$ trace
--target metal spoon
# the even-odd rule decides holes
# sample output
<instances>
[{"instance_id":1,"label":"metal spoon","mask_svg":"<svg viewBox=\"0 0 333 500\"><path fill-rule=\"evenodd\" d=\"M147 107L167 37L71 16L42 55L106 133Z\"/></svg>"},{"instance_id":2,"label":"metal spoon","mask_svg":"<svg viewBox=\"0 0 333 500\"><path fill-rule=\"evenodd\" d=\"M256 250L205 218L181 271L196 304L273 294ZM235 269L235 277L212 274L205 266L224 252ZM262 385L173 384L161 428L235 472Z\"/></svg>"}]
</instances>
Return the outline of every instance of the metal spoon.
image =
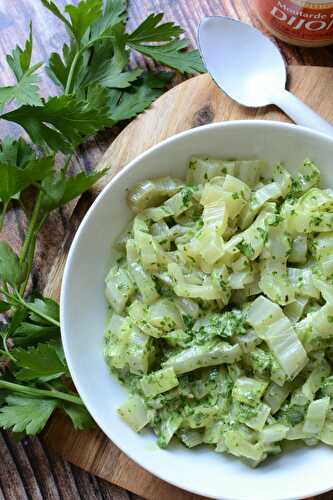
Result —
<instances>
[{"instance_id":1,"label":"metal spoon","mask_svg":"<svg viewBox=\"0 0 333 500\"><path fill-rule=\"evenodd\" d=\"M315 129L326 134L333 135L333 127L310 108L290 92L285 89L287 75L285 63L278 48L268 38L255 28L239 21L226 17L206 17L199 26L199 48L207 70L220 88L230 97L242 105L250 107L259 107L274 104L280 108L297 124Z\"/></svg>"}]
</instances>

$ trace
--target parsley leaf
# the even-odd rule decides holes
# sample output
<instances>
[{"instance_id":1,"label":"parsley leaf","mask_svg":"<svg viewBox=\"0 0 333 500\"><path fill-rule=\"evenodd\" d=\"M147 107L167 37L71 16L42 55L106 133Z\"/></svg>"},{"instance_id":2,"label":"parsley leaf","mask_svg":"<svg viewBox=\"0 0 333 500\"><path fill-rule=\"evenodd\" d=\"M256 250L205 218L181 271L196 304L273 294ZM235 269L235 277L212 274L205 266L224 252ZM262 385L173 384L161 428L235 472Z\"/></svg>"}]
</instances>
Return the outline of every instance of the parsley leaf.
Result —
<instances>
[{"instance_id":1,"label":"parsley leaf","mask_svg":"<svg viewBox=\"0 0 333 500\"><path fill-rule=\"evenodd\" d=\"M77 405L71 404L63 404L63 408L65 412L70 418L72 422L74 428L80 430L96 427L96 425L94 421L86 409Z\"/></svg>"},{"instance_id":2,"label":"parsley leaf","mask_svg":"<svg viewBox=\"0 0 333 500\"><path fill-rule=\"evenodd\" d=\"M36 379L42 379L43 382L49 381L60 377L68 373L68 370L62 354L60 344L52 343L42 343L34 347L29 347L28 349L16 348L11 352L15 359L15 365L20 369L14 374L18 380L26 381Z\"/></svg>"},{"instance_id":3,"label":"parsley leaf","mask_svg":"<svg viewBox=\"0 0 333 500\"><path fill-rule=\"evenodd\" d=\"M75 55L75 47L64 44L62 51L62 58L59 53L55 52L51 53L46 70L48 75L56 85L60 86L65 90L68 75L73 59Z\"/></svg>"},{"instance_id":4,"label":"parsley leaf","mask_svg":"<svg viewBox=\"0 0 333 500\"><path fill-rule=\"evenodd\" d=\"M52 13L61 21L64 23L67 29L71 30L71 26L69 22L56 5L55 3L50 0L41 0L42 5L45 7Z\"/></svg>"},{"instance_id":5,"label":"parsley leaf","mask_svg":"<svg viewBox=\"0 0 333 500\"><path fill-rule=\"evenodd\" d=\"M13 334L15 346L22 346L22 347L35 345L39 342L45 342L54 339L58 339L60 335L59 327L39 324L29 321L22 321L22 323L18 326Z\"/></svg>"},{"instance_id":6,"label":"parsley leaf","mask_svg":"<svg viewBox=\"0 0 333 500\"><path fill-rule=\"evenodd\" d=\"M144 71L140 69L129 71L122 72L117 67L113 65L111 61L104 64L98 69L94 72L94 67L91 67L91 71L87 74L85 80L81 83L85 87L96 84L103 86L101 87L117 88L122 89L130 86Z\"/></svg>"},{"instance_id":7,"label":"parsley leaf","mask_svg":"<svg viewBox=\"0 0 333 500\"><path fill-rule=\"evenodd\" d=\"M10 55L9 53L6 58L7 62L14 74L18 82L22 78L25 73L29 70L31 62L32 50L32 25L30 22L29 31L29 37L26 41L25 46L23 50L17 45Z\"/></svg>"},{"instance_id":8,"label":"parsley leaf","mask_svg":"<svg viewBox=\"0 0 333 500\"><path fill-rule=\"evenodd\" d=\"M104 15L102 19L106 19L103 21L99 21L102 23L107 22L109 26L115 26L121 23L126 23L127 19L127 0L105 0L105 8ZM97 23L95 23L95 31L96 29Z\"/></svg>"},{"instance_id":9,"label":"parsley leaf","mask_svg":"<svg viewBox=\"0 0 333 500\"><path fill-rule=\"evenodd\" d=\"M65 12L69 14L70 18L70 22L71 30L79 46L83 37L86 33L89 27L102 16L102 0L83 0L76 5L66 5Z\"/></svg>"},{"instance_id":10,"label":"parsley leaf","mask_svg":"<svg viewBox=\"0 0 333 500\"><path fill-rule=\"evenodd\" d=\"M0 199L3 203L7 203L14 195L17 199L19 193L33 183L41 180L51 174L53 167L54 161L53 157L44 157L35 160L31 160L24 164L23 167L18 167L12 164L0 163L0 176L1 180L0 187Z\"/></svg>"},{"instance_id":11,"label":"parsley leaf","mask_svg":"<svg viewBox=\"0 0 333 500\"><path fill-rule=\"evenodd\" d=\"M243 255L249 258L250 259L253 257L254 253L254 248L244 240L242 240L237 246L237 247Z\"/></svg>"},{"instance_id":12,"label":"parsley leaf","mask_svg":"<svg viewBox=\"0 0 333 500\"><path fill-rule=\"evenodd\" d=\"M125 24L127 19L127 1L123 0L106 0L103 15L98 18L91 26L91 31L89 40L89 44L91 45L105 37L112 34L114 28L119 24Z\"/></svg>"},{"instance_id":13,"label":"parsley leaf","mask_svg":"<svg viewBox=\"0 0 333 500\"><path fill-rule=\"evenodd\" d=\"M60 335L60 331L57 326L43 325L37 324L30 321L23 321L16 330L13 336L15 346L20 347L25 347L35 345L39 342L46 342L50 340L58 339Z\"/></svg>"},{"instance_id":14,"label":"parsley leaf","mask_svg":"<svg viewBox=\"0 0 333 500\"><path fill-rule=\"evenodd\" d=\"M42 103L38 95L38 86L36 85L40 80L38 76L32 73L36 70L37 66L34 66L24 75L16 85L4 87L0 87L0 107L2 108L5 104L9 103L14 100L16 100L17 104L21 104L38 105Z\"/></svg>"},{"instance_id":15,"label":"parsley leaf","mask_svg":"<svg viewBox=\"0 0 333 500\"><path fill-rule=\"evenodd\" d=\"M53 300L49 298L41 298L37 298L28 304L36 311L40 313L46 317L59 321L59 305ZM29 315L30 319L36 323L44 325L49 323L47 320L37 314L38 313L31 312Z\"/></svg>"},{"instance_id":16,"label":"parsley leaf","mask_svg":"<svg viewBox=\"0 0 333 500\"><path fill-rule=\"evenodd\" d=\"M41 78L35 74L41 65L42 64L36 64L30 68L32 49L32 27L30 23L30 28L29 37L26 42L24 49L22 49L17 45L11 54L7 55L7 61L17 80L17 84L12 86L0 87L0 108L14 100L19 104L41 105L41 100L39 96L39 89L38 84Z\"/></svg>"},{"instance_id":17,"label":"parsley leaf","mask_svg":"<svg viewBox=\"0 0 333 500\"><path fill-rule=\"evenodd\" d=\"M183 73L187 73L191 74L195 72L204 72L204 67L202 63L201 58L197 50L184 51L188 46L188 42L185 40L175 40L162 45L148 45L129 42L130 47L142 53L143 54L152 58L158 62L171 67Z\"/></svg>"},{"instance_id":18,"label":"parsley leaf","mask_svg":"<svg viewBox=\"0 0 333 500\"><path fill-rule=\"evenodd\" d=\"M7 242L3 241L0 241L0 281L7 283L14 287L18 285L22 281L23 277L22 267L20 265L18 257Z\"/></svg>"},{"instance_id":19,"label":"parsley leaf","mask_svg":"<svg viewBox=\"0 0 333 500\"><path fill-rule=\"evenodd\" d=\"M164 72L154 73L146 72L141 79L138 80L136 85L133 85L128 91L120 92L113 91L113 93L109 94L109 101L110 115L113 121L116 122L129 119L134 117L139 113L145 110L158 97L162 95L164 86L170 81L173 75L169 72Z\"/></svg>"},{"instance_id":20,"label":"parsley leaf","mask_svg":"<svg viewBox=\"0 0 333 500\"><path fill-rule=\"evenodd\" d=\"M9 137L5 137L0 143L0 164L15 165L15 166L22 167L27 164L30 160L36 160L36 155L33 149L30 144L29 144L21 138L17 140L13 138Z\"/></svg>"},{"instance_id":21,"label":"parsley leaf","mask_svg":"<svg viewBox=\"0 0 333 500\"><path fill-rule=\"evenodd\" d=\"M100 179L106 173L106 169L101 171L88 173L83 172L71 177L65 177L62 173L46 178L42 183L41 188L43 192L42 207L47 210L50 211L69 202L86 191Z\"/></svg>"},{"instance_id":22,"label":"parsley leaf","mask_svg":"<svg viewBox=\"0 0 333 500\"><path fill-rule=\"evenodd\" d=\"M49 399L36 399L10 395L5 398L7 404L0 408L0 426L6 429L10 429L14 432L24 432L29 435L34 435L41 431L44 427L57 405L56 401Z\"/></svg>"},{"instance_id":23,"label":"parsley leaf","mask_svg":"<svg viewBox=\"0 0 333 500\"><path fill-rule=\"evenodd\" d=\"M181 28L173 23L165 23L158 26L163 17L163 14L152 14L131 34L128 36L127 43L131 48L140 52L150 57L163 64L178 70L183 73L203 72L204 68L199 54L197 50L183 51L188 48L188 42L184 39L178 39L179 35L184 31ZM147 42L159 42L164 41L168 43L156 45L148 45Z\"/></svg>"},{"instance_id":24,"label":"parsley leaf","mask_svg":"<svg viewBox=\"0 0 333 500\"><path fill-rule=\"evenodd\" d=\"M27 105L6 114L2 116L4 119L18 123L24 128L34 142L39 145L43 146L48 145L51 149L66 152L72 151L74 147L81 143L83 139L95 133L106 126L108 122L107 116L102 107L97 114L96 109L91 109L86 102L81 101L73 96L64 96L52 97L42 106L31 107Z\"/></svg>"},{"instance_id":25,"label":"parsley leaf","mask_svg":"<svg viewBox=\"0 0 333 500\"><path fill-rule=\"evenodd\" d=\"M183 33L183 29L172 22L164 23L158 26L158 25L163 18L164 14L162 13L155 14L153 13L146 18L128 37L128 43L143 43L165 41L171 41L175 37L177 37Z\"/></svg>"},{"instance_id":26,"label":"parsley leaf","mask_svg":"<svg viewBox=\"0 0 333 500\"><path fill-rule=\"evenodd\" d=\"M19 327L22 321L24 321L28 315L28 311L23 307L19 307L18 309L17 307L7 326L8 335L12 336L13 335L15 334Z\"/></svg>"},{"instance_id":27,"label":"parsley leaf","mask_svg":"<svg viewBox=\"0 0 333 500\"><path fill-rule=\"evenodd\" d=\"M0 300L0 313L7 311L11 308L11 304L8 303L4 301Z\"/></svg>"}]
</instances>

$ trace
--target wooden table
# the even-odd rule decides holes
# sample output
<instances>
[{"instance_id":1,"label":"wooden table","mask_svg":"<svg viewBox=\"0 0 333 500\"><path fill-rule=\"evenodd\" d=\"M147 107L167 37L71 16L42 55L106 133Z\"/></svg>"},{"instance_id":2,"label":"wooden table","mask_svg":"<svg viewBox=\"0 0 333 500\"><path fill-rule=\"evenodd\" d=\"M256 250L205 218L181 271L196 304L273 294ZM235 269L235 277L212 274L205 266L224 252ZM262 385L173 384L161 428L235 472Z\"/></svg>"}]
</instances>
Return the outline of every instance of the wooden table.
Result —
<instances>
[{"instance_id":1,"label":"wooden table","mask_svg":"<svg viewBox=\"0 0 333 500\"><path fill-rule=\"evenodd\" d=\"M65 462L48 450L39 438L26 439L17 444L8 433L1 433L0 438L0 500L48 499L53 500L60 499L71 500L76 499L103 500L112 499L123 500L138 497L93 476ZM66 35L61 25L40 5L39 0L0 0L0 76L1 84L11 84L11 79L4 57L16 43L22 45L26 37L29 20L32 18L35 44L34 51L36 60L45 60L48 53L58 48ZM133 27L151 12L165 12L167 19L176 21L184 27L192 43L196 46L196 29L201 18L206 15L227 15L253 24L258 27L262 28L251 8L252 0L129 0L129 26ZM64 210L54 216L45 229L38 249L37 263L33 277L34 285L43 290L46 282L47 272L59 248L64 236L70 229L69 218L71 214L69 210ZM281 42L277 42L289 64L333 66L333 48L312 49L294 48ZM109 134L102 134L90 142L77 158L84 168L91 170L112 140ZM14 231L10 238L17 243L22 232L22 222L16 214L11 214ZM1 136L16 131L2 124ZM55 91L49 81L44 89L45 93ZM65 0L55 0L60 8L65 4ZM333 494L329 493L319 498L333 499Z\"/></svg>"}]
</instances>

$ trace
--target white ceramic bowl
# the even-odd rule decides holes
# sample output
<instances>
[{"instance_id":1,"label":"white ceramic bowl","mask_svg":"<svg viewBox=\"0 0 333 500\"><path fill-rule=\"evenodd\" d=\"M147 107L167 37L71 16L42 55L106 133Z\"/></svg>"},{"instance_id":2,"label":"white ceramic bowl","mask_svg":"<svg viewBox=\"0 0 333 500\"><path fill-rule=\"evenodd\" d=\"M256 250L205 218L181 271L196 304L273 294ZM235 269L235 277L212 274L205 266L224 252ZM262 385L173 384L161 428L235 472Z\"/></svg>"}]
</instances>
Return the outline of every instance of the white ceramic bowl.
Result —
<instances>
[{"instance_id":1,"label":"white ceramic bowl","mask_svg":"<svg viewBox=\"0 0 333 500\"><path fill-rule=\"evenodd\" d=\"M308 497L333 488L333 451L327 447L301 448L276 458L254 470L231 457L215 453L208 449L189 450L180 446L171 446L168 450L163 450L154 445L155 439L152 433L135 434L117 415L116 409L126 398L126 390L110 375L103 358L103 331L106 320L106 303L104 297L104 278L108 267L113 240L121 233L132 215L126 203L126 189L146 178L169 175L174 176L184 176L190 156L204 154L227 158L253 158L264 159L271 163L283 160L291 171L296 171L305 158L309 157L320 165L323 186L333 187L333 140L321 134L301 127L274 122L254 121L238 121L210 125L190 130L166 140L135 159L112 180L95 201L86 215L72 243L64 274L61 296L61 320L62 338L66 357L76 388L97 424L116 445L141 466L162 479L184 489L213 498L239 500L277 500Z\"/></svg>"}]
</instances>

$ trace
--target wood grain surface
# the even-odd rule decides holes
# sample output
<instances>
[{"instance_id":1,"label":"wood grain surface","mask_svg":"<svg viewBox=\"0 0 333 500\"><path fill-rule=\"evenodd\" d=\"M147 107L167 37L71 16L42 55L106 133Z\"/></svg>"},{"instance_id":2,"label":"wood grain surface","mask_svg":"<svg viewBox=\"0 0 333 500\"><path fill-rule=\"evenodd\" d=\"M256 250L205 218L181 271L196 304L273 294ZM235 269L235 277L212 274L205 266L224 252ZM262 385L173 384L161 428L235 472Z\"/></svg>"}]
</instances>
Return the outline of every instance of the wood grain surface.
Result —
<instances>
[{"instance_id":1,"label":"wood grain surface","mask_svg":"<svg viewBox=\"0 0 333 500\"><path fill-rule=\"evenodd\" d=\"M0 500L35 499L119 499L139 498L121 489L78 469L67 463L52 451L39 439L27 439L17 444L7 432L0 435ZM17 43L22 45L27 36L29 19L33 21L34 35L34 61L45 60L50 52L58 49L66 38L64 30L58 21L42 8L39 0L0 0L0 81L2 85L9 85L13 81L5 61L5 56ZM164 11L167 18L183 25L193 45L196 45L196 29L201 18L206 15L227 15L253 24L263 29L252 10L252 0L129 0L129 26L133 29L148 13ZM68 245L73 233L92 198L88 194L75 209L74 204L56 213L46 225L39 243L36 263L32 279L33 285L42 290L59 269L54 263L58 255L63 252L61 243L66 239ZM333 66L333 48L314 49L294 48L281 42L277 42L289 64L313 66ZM120 130L108 131L89 141L77 154L74 169L92 170ZM17 247L20 243L26 221L21 214L13 211L8 216L10 231L4 235ZM17 127L1 123L1 136L18 133ZM209 108L196 115L195 124L205 123L209 117ZM52 83L46 78L42 94L47 95L57 92ZM154 67L150 62L134 56L132 61L146 67ZM310 77L308 84L308 95L315 86ZM66 4L65 0L55 0L59 8ZM333 498L333 494L326 494L323 498ZM125 460L123 468L124 472L128 466ZM328 95L325 89L322 96ZM67 425L64 421L64 432ZM174 83L180 82L178 77Z\"/></svg>"}]
</instances>

